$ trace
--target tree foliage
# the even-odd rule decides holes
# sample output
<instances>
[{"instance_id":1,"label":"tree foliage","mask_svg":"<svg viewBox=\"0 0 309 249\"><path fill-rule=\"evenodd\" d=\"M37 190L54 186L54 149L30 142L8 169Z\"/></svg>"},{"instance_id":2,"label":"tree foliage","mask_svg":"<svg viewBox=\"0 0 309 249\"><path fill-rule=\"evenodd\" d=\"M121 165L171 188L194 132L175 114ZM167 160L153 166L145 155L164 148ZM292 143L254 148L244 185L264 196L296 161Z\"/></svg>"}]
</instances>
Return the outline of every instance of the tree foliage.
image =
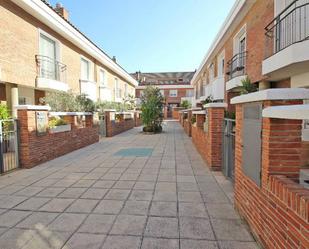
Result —
<instances>
[{"instance_id":1,"label":"tree foliage","mask_svg":"<svg viewBox=\"0 0 309 249\"><path fill-rule=\"evenodd\" d=\"M187 100L183 100L180 105L180 107L182 107L186 109L191 108L191 103Z\"/></svg>"},{"instance_id":2,"label":"tree foliage","mask_svg":"<svg viewBox=\"0 0 309 249\"><path fill-rule=\"evenodd\" d=\"M144 125L144 131L154 132L158 132L162 130L163 112L164 98L161 93L159 89L154 87L148 86L143 92L141 99L142 121Z\"/></svg>"},{"instance_id":3,"label":"tree foliage","mask_svg":"<svg viewBox=\"0 0 309 249\"><path fill-rule=\"evenodd\" d=\"M10 118L9 111L7 107L7 105L1 104L0 105L0 119L5 120L3 119L8 119Z\"/></svg>"},{"instance_id":4,"label":"tree foliage","mask_svg":"<svg viewBox=\"0 0 309 249\"><path fill-rule=\"evenodd\" d=\"M86 112L92 112L95 110L95 106L94 102L90 99L85 94L77 95L71 92L66 92L61 91L57 92L48 92L44 98L42 99L42 103L50 106L52 111L63 112L79 112L77 111Z\"/></svg>"}]
</instances>

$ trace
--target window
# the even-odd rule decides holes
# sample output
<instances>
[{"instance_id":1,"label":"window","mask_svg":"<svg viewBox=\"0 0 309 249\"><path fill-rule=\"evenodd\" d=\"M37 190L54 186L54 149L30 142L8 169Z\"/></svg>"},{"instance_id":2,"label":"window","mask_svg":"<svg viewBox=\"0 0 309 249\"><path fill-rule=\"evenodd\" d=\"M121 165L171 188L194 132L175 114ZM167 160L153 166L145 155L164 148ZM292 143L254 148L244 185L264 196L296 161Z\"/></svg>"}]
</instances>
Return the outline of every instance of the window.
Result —
<instances>
[{"instance_id":1,"label":"window","mask_svg":"<svg viewBox=\"0 0 309 249\"><path fill-rule=\"evenodd\" d=\"M165 91L164 90L160 90L161 95L164 97L165 95Z\"/></svg>"},{"instance_id":2,"label":"window","mask_svg":"<svg viewBox=\"0 0 309 249\"><path fill-rule=\"evenodd\" d=\"M99 79L100 87L105 87L105 71L102 69L100 69L99 74Z\"/></svg>"},{"instance_id":3,"label":"window","mask_svg":"<svg viewBox=\"0 0 309 249\"><path fill-rule=\"evenodd\" d=\"M54 60L56 60L57 56L56 47L56 41L52 39L41 33L40 36L40 55L42 55L50 58Z\"/></svg>"},{"instance_id":4,"label":"window","mask_svg":"<svg viewBox=\"0 0 309 249\"><path fill-rule=\"evenodd\" d=\"M209 67L208 72L209 70L209 83L212 83L214 80L214 64L212 63Z\"/></svg>"},{"instance_id":5,"label":"window","mask_svg":"<svg viewBox=\"0 0 309 249\"><path fill-rule=\"evenodd\" d=\"M124 92L126 98L128 95L128 85L129 84L125 83L125 94Z\"/></svg>"},{"instance_id":6,"label":"window","mask_svg":"<svg viewBox=\"0 0 309 249\"><path fill-rule=\"evenodd\" d=\"M120 91L118 78L115 78L114 86L115 98L121 98L121 92Z\"/></svg>"},{"instance_id":7,"label":"window","mask_svg":"<svg viewBox=\"0 0 309 249\"><path fill-rule=\"evenodd\" d=\"M51 38L47 35L40 33L40 39L39 44L40 48L40 77L56 80L58 79L56 62L57 58L57 50L56 41Z\"/></svg>"},{"instance_id":8,"label":"window","mask_svg":"<svg viewBox=\"0 0 309 249\"><path fill-rule=\"evenodd\" d=\"M224 66L225 61L224 56L224 50L218 57L217 63L218 73L218 77L223 76L224 74L224 70L225 72L224 68L225 64Z\"/></svg>"},{"instance_id":9,"label":"window","mask_svg":"<svg viewBox=\"0 0 309 249\"><path fill-rule=\"evenodd\" d=\"M169 96L172 97L177 97L177 90L170 90L169 92Z\"/></svg>"},{"instance_id":10,"label":"window","mask_svg":"<svg viewBox=\"0 0 309 249\"><path fill-rule=\"evenodd\" d=\"M192 90L186 90L186 97L193 97L194 95L194 91Z\"/></svg>"},{"instance_id":11,"label":"window","mask_svg":"<svg viewBox=\"0 0 309 249\"><path fill-rule=\"evenodd\" d=\"M83 58L81 58L81 80L91 81L90 80L90 61L87 60Z\"/></svg>"}]
</instances>

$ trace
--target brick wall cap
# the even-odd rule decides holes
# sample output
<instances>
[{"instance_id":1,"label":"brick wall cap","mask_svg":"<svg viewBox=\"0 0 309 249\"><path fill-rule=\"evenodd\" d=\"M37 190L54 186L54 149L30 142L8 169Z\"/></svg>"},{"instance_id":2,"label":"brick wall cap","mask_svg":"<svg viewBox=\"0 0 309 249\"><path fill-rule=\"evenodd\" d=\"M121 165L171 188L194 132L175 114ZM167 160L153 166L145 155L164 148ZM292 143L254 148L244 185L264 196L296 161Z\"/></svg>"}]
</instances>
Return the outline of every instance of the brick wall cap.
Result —
<instances>
[{"instance_id":1,"label":"brick wall cap","mask_svg":"<svg viewBox=\"0 0 309 249\"><path fill-rule=\"evenodd\" d=\"M198 111L203 109L199 107L195 107L197 108L191 108L179 111L179 112L183 112L194 111Z\"/></svg>"},{"instance_id":2,"label":"brick wall cap","mask_svg":"<svg viewBox=\"0 0 309 249\"><path fill-rule=\"evenodd\" d=\"M74 116L89 115L93 115L93 113L89 112L50 112L49 115L52 116Z\"/></svg>"},{"instance_id":3,"label":"brick wall cap","mask_svg":"<svg viewBox=\"0 0 309 249\"><path fill-rule=\"evenodd\" d=\"M50 106L46 106L34 105L17 105L13 107L18 110L45 110L49 111L51 109Z\"/></svg>"},{"instance_id":4,"label":"brick wall cap","mask_svg":"<svg viewBox=\"0 0 309 249\"><path fill-rule=\"evenodd\" d=\"M274 89L268 89L256 92L243 95L235 97L231 99L231 104L237 104L253 102L269 100L298 100L309 99L309 89L301 88L278 88Z\"/></svg>"},{"instance_id":5,"label":"brick wall cap","mask_svg":"<svg viewBox=\"0 0 309 249\"><path fill-rule=\"evenodd\" d=\"M114 109L105 109L102 111L107 112L116 112L116 110Z\"/></svg>"},{"instance_id":6,"label":"brick wall cap","mask_svg":"<svg viewBox=\"0 0 309 249\"><path fill-rule=\"evenodd\" d=\"M227 108L227 103L207 103L209 104L205 104L204 107L205 108Z\"/></svg>"},{"instance_id":7,"label":"brick wall cap","mask_svg":"<svg viewBox=\"0 0 309 249\"><path fill-rule=\"evenodd\" d=\"M263 117L274 118L300 120L308 119L309 115L309 104L305 104L307 105L298 105L280 106L276 106L265 108L262 113Z\"/></svg>"},{"instance_id":8,"label":"brick wall cap","mask_svg":"<svg viewBox=\"0 0 309 249\"><path fill-rule=\"evenodd\" d=\"M193 111L192 114L201 115L205 115L206 114L206 110L201 110L199 111Z\"/></svg>"}]
</instances>

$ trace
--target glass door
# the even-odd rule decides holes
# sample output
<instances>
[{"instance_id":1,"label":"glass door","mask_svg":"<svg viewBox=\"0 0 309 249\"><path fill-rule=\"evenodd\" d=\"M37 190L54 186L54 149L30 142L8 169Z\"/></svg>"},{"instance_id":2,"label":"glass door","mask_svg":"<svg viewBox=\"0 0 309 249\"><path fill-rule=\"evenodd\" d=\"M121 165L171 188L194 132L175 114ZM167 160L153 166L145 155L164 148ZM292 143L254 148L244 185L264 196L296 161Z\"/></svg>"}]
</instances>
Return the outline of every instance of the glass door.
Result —
<instances>
[{"instance_id":1,"label":"glass door","mask_svg":"<svg viewBox=\"0 0 309 249\"><path fill-rule=\"evenodd\" d=\"M58 79L57 75L58 75L57 71L56 50L56 42L53 40L42 34L40 36L40 54L42 57L40 70L41 72L41 76L44 78L52 79L56 80Z\"/></svg>"}]
</instances>

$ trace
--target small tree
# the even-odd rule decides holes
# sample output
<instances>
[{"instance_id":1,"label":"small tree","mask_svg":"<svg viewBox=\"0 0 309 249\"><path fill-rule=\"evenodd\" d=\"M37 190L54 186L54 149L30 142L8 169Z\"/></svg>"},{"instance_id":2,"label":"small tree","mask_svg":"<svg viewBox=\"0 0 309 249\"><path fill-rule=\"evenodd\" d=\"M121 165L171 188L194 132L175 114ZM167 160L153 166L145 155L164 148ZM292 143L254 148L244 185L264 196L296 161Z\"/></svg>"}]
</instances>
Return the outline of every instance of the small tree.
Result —
<instances>
[{"instance_id":1,"label":"small tree","mask_svg":"<svg viewBox=\"0 0 309 249\"><path fill-rule=\"evenodd\" d=\"M158 132L162 131L162 126L161 126L163 119L163 112L164 98L161 93L159 89L149 86L144 90L142 97L141 98L141 104L142 116L141 116L144 126L143 130L147 132Z\"/></svg>"},{"instance_id":2,"label":"small tree","mask_svg":"<svg viewBox=\"0 0 309 249\"><path fill-rule=\"evenodd\" d=\"M191 107L191 103L187 100L183 100L180 105L180 107L182 107L186 109L190 108Z\"/></svg>"}]
</instances>

